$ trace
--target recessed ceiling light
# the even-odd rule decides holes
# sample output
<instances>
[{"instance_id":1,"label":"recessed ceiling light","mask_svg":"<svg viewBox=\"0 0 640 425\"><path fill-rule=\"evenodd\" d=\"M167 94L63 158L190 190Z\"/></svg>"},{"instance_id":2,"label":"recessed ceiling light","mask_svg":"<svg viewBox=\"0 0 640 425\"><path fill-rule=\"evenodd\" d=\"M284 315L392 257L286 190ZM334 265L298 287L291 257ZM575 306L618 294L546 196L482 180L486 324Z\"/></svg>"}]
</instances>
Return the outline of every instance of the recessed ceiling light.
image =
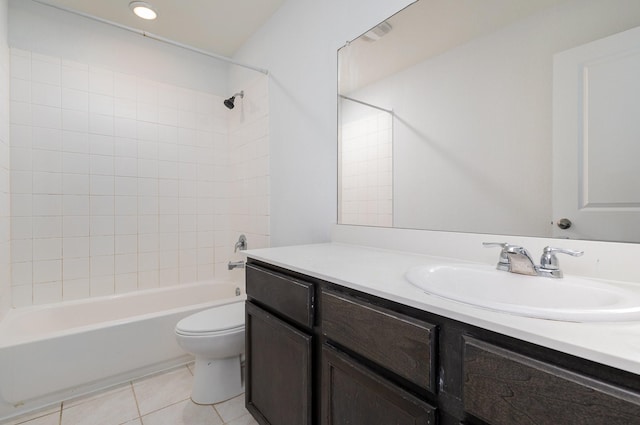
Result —
<instances>
[{"instance_id":1,"label":"recessed ceiling light","mask_svg":"<svg viewBox=\"0 0 640 425\"><path fill-rule=\"evenodd\" d=\"M157 13L153 7L153 6L146 2L142 1L133 1L129 3L130 9L139 17L143 19L149 20L153 20L157 18Z\"/></svg>"}]
</instances>

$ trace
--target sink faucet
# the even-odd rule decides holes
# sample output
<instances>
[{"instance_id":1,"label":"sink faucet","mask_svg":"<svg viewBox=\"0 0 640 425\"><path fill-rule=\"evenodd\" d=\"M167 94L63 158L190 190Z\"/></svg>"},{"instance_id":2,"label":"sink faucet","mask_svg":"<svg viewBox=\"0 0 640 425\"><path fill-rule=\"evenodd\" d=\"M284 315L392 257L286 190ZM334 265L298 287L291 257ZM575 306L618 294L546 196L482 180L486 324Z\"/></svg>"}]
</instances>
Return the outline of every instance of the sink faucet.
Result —
<instances>
[{"instance_id":1,"label":"sink faucet","mask_svg":"<svg viewBox=\"0 0 640 425\"><path fill-rule=\"evenodd\" d=\"M530 253L523 247L505 243L488 243L486 242L482 244L486 247L498 246L502 248L499 261L497 267L498 270L507 271L514 273L529 275L537 275L535 263Z\"/></svg>"},{"instance_id":2,"label":"sink faucet","mask_svg":"<svg viewBox=\"0 0 640 425\"><path fill-rule=\"evenodd\" d=\"M585 252L569 249L555 248L548 246L543 249L543 253L540 261L540 265L535 265L533 258L527 250L523 247L506 243L488 243L486 242L482 244L486 247L498 246L502 248L499 261L496 268L503 271L527 275L548 277L555 278L562 278L563 274L559 267L559 262L555 254L560 253L576 256L581 256Z\"/></svg>"}]
</instances>

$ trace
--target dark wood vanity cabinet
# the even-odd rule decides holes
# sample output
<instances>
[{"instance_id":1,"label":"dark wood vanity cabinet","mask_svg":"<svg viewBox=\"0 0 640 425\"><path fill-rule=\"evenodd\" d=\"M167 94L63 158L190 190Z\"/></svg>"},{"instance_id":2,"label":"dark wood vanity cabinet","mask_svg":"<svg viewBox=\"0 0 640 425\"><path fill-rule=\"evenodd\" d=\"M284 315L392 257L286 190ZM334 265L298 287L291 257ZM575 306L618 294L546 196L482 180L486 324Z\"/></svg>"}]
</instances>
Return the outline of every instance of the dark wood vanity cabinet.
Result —
<instances>
[{"instance_id":1,"label":"dark wood vanity cabinet","mask_svg":"<svg viewBox=\"0 0 640 425\"><path fill-rule=\"evenodd\" d=\"M638 394L526 356L472 338L464 337L464 383L463 398L465 411L493 425L533 424L538 425L623 425L640 424L640 398Z\"/></svg>"},{"instance_id":2,"label":"dark wood vanity cabinet","mask_svg":"<svg viewBox=\"0 0 640 425\"><path fill-rule=\"evenodd\" d=\"M325 342L322 347L321 406L321 425L356 425L381 424L410 425L436 425L436 409L424 400L403 388L402 382L407 381L422 389L435 392L434 342L435 326L350 296L322 288L320 298L321 321L320 326Z\"/></svg>"},{"instance_id":3,"label":"dark wood vanity cabinet","mask_svg":"<svg viewBox=\"0 0 640 425\"><path fill-rule=\"evenodd\" d=\"M246 339L245 386L246 407L261 425L313 425L313 337L312 333L313 317L314 288L311 283L293 279L256 266L247 265Z\"/></svg>"},{"instance_id":4,"label":"dark wood vanity cabinet","mask_svg":"<svg viewBox=\"0 0 640 425\"><path fill-rule=\"evenodd\" d=\"M249 259L247 267L247 331L246 406L261 425L583 425L640 425L640 377L636 375L433 314Z\"/></svg>"},{"instance_id":5,"label":"dark wood vanity cabinet","mask_svg":"<svg viewBox=\"0 0 640 425\"><path fill-rule=\"evenodd\" d=\"M436 410L424 401L390 382L345 354L326 344L322 346L322 392L321 425L348 425L383 424L406 425L436 425Z\"/></svg>"}]
</instances>

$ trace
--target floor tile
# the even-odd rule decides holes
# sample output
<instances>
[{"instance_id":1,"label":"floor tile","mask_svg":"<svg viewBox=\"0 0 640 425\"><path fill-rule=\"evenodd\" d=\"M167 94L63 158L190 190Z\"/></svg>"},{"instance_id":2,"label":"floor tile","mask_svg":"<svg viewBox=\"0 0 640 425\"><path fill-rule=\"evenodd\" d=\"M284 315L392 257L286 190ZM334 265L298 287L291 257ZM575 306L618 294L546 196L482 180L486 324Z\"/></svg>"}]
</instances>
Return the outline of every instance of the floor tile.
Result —
<instances>
[{"instance_id":1,"label":"floor tile","mask_svg":"<svg viewBox=\"0 0 640 425\"><path fill-rule=\"evenodd\" d=\"M197 405L190 400L186 400L156 411L142 417L143 425L223 425L222 421L214 409L210 406Z\"/></svg>"},{"instance_id":2,"label":"floor tile","mask_svg":"<svg viewBox=\"0 0 640 425\"><path fill-rule=\"evenodd\" d=\"M248 414L248 412L245 407L245 399L244 394L241 395L229 400L215 405L215 408L220 415L224 422L227 423L233 420Z\"/></svg>"},{"instance_id":3,"label":"floor tile","mask_svg":"<svg viewBox=\"0 0 640 425\"><path fill-rule=\"evenodd\" d=\"M193 377L186 366L163 374L143 379L138 381L134 381L133 386L141 416L145 415L154 411L184 400L190 399L191 389L193 381Z\"/></svg>"},{"instance_id":4,"label":"floor tile","mask_svg":"<svg viewBox=\"0 0 640 425\"><path fill-rule=\"evenodd\" d=\"M29 419L25 417L20 419L16 421L8 422L8 425L20 424L21 425L59 425L60 417L60 411L48 414L44 416L40 416L36 418Z\"/></svg>"},{"instance_id":5,"label":"floor tile","mask_svg":"<svg viewBox=\"0 0 640 425\"><path fill-rule=\"evenodd\" d=\"M93 397L87 401L68 407L63 406L61 425L120 425L139 417L139 415L132 389L128 387L118 391L112 391L107 393L102 396Z\"/></svg>"},{"instance_id":6,"label":"floor tile","mask_svg":"<svg viewBox=\"0 0 640 425\"><path fill-rule=\"evenodd\" d=\"M129 382L124 384L119 385L103 390L84 395L68 400L63 403L63 407L68 408L90 401L108 396L114 393L122 391L127 389L131 389L131 383Z\"/></svg>"},{"instance_id":7,"label":"floor tile","mask_svg":"<svg viewBox=\"0 0 640 425\"><path fill-rule=\"evenodd\" d=\"M257 421L250 415L252 414L247 414L242 416L227 423L226 425L259 425Z\"/></svg>"},{"instance_id":8,"label":"floor tile","mask_svg":"<svg viewBox=\"0 0 640 425\"><path fill-rule=\"evenodd\" d=\"M23 416L4 423L4 425L68 425L257 425L256 421L250 416L244 406L245 402L244 394L213 406L202 406L194 403L189 399L194 376L188 367L181 367L165 373L125 384L111 389L66 401L60 405Z\"/></svg>"}]
</instances>

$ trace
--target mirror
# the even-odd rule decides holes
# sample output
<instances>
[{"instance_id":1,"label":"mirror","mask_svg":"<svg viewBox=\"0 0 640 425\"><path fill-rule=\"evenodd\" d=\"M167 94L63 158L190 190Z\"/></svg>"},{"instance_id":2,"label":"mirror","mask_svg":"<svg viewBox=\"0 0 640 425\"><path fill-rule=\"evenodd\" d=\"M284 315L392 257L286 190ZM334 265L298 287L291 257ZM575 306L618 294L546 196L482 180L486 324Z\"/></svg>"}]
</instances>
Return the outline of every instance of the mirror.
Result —
<instances>
[{"instance_id":1,"label":"mirror","mask_svg":"<svg viewBox=\"0 0 640 425\"><path fill-rule=\"evenodd\" d=\"M339 154L339 223L462 232L640 242L640 135L640 82L640 30L640 2L624 0L419 0L338 50Z\"/></svg>"}]
</instances>

